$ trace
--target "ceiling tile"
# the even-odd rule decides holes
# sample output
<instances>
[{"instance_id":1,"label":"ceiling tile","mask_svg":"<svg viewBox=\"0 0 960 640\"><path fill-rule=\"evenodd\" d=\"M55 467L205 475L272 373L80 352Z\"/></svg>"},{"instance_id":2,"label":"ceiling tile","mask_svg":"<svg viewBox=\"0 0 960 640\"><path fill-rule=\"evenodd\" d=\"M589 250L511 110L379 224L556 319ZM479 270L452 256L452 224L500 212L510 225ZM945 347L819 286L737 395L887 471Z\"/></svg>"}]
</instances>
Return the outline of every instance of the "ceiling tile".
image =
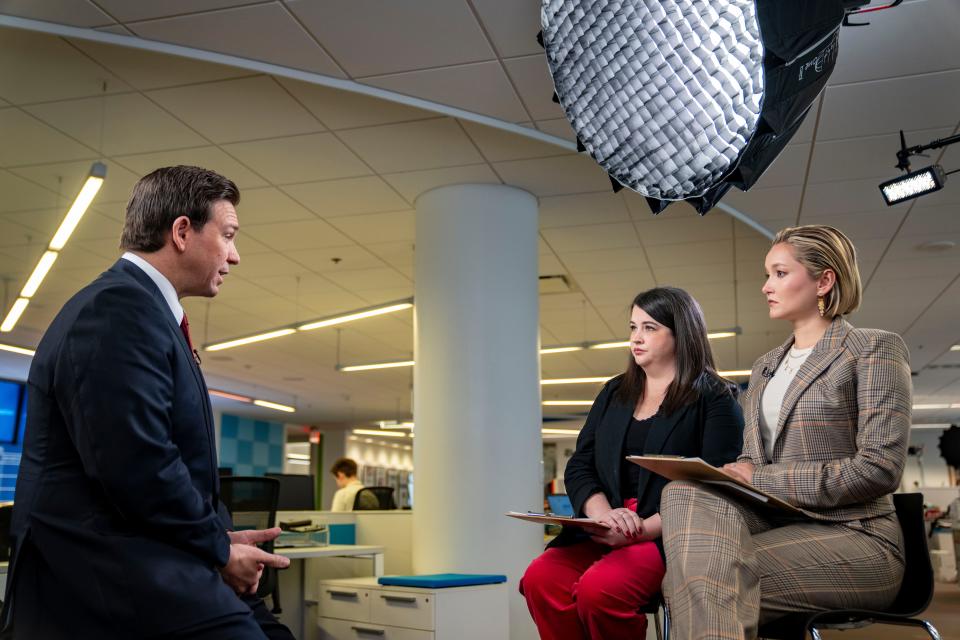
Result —
<instances>
[{"instance_id":1,"label":"ceiling tile","mask_svg":"<svg viewBox=\"0 0 960 640\"><path fill-rule=\"evenodd\" d=\"M503 61L514 84L520 93L521 98L532 118L538 121L555 119L564 117L564 113L559 104L553 102L554 84L549 72L544 54L540 53L536 55L514 58Z\"/></svg>"},{"instance_id":2,"label":"ceiling tile","mask_svg":"<svg viewBox=\"0 0 960 640\"><path fill-rule=\"evenodd\" d=\"M446 66L492 59L494 54L466 2L445 0L424 0L414 3L386 3L373 0L314 2L307 0L287 0L286 4L347 71L353 78L433 67Z\"/></svg>"},{"instance_id":3,"label":"ceiling tile","mask_svg":"<svg viewBox=\"0 0 960 640\"><path fill-rule=\"evenodd\" d=\"M89 98L36 105L25 107L28 112L94 149L102 149L107 156L148 152L202 145L206 142L201 136L139 94L122 94L100 98Z\"/></svg>"},{"instance_id":4,"label":"ceiling tile","mask_svg":"<svg viewBox=\"0 0 960 640\"><path fill-rule=\"evenodd\" d=\"M960 69L955 70L827 88L817 137L819 141L860 136L893 133L901 129L952 127L957 124L957 111L955 105L960 104ZM908 145L923 143L929 140L913 140L907 139Z\"/></svg>"},{"instance_id":5,"label":"ceiling tile","mask_svg":"<svg viewBox=\"0 0 960 640\"><path fill-rule=\"evenodd\" d=\"M637 238L635 230L631 223L614 223L610 224L599 224L546 229L542 230L541 234L547 241L552 249L562 254L569 251L580 251L632 247L639 248L640 244Z\"/></svg>"},{"instance_id":6,"label":"ceiling tile","mask_svg":"<svg viewBox=\"0 0 960 640\"><path fill-rule=\"evenodd\" d=\"M203 167L217 172L227 177L236 183L240 189L266 186L268 182L217 147L206 146L177 150L115 157L115 160L139 175L145 175L157 168L182 164Z\"/></svg>"},{"instance_id":7,"label":"ceiling tile","mask_svg":"<svg viewBox=\"0 0 960 640\"><path fill-rule=\"evenodd\" d=\"M0 0L0 14L4 14L37 20L88 28L115 22L94 4L85 0L45 0L41 3L34 0Z\"/></svg>"},{"instance_id":8,"label":"ceiling tile","mask_svg":"<svg viewBox=\"0 0 960 640\"><path fill-rule=\"evenodd\" d=\"M103 95L103 82L107 81L107 94L131 90L123 82L63 40L54 36L16 29L0 28L0 96L14 104L22 104Z\"/></svg>"},{"instance_id":9,"label":"ceiling tile","mask_svg":"<svg viewBox=\"0 0 960 640\"><path fill-rule=\"evenodd\" d=\"M667 245L665 244L645 245L646 250L653 268L658 270L667 267L695 264L707 265L728 262L732 264L734 260L733 243L729 240L714 240L703 242L691 242Z\"/></svg>"},{"instance_id":10,"label":"ceiling tile","mask_svg":"<svg viewBox=\"0 0 960 640\"><path fill-rule=\"evenodd\" d=\"M700 265L691 265L655 266L653 271L659 284L671 284L682 288L694 283L699 284L730 283L734 282L734 265L728 261L722 261L716 264ZM757 262L751 262L750 275L759 283L760 279L761 268ZM757 284L757 290L759 291L759 284Z\"/></svg>"},{"instance_id":11,"label":"ceiling tile","mask_svg":"<svg viewBox=\"0 0 960 640\"><path fill-rule=\"evenodd\" d=\"M0 218L0 247L4 247L4 253L13 255L8 248L15 247L27 247L39 249L40 253L36 254L39 258L43 251L44 238L34 229L25 226L10 219L8 215L2 215ZM15 259L20 260L20 255L14 255Z\"/></svg>"},{"instance_id":12,"label":"ceiling tile","mask_svg":"<svg viewBox=\"0 0 960 640\"><path fill-rule=\"evenodd\" d=\"M47 163L85 158L91 159L96 157L96 152L66 136L26 113L12 107L0 110L0 139L3 143L0 147L0 166L16 166Z\"/></svg>"},{"instance_id":13,"label":"ceiling tile","mask_svg":"<svg viewBox=\"0 0 960 640\"><path fill-rule=\"evenodd\" d=\"M929 257L913 257L909 259L891 260L885 259L879 264L874 273L873 279L879 281L914 279L943 276L956 276L960 269L956 255L939 256L934 255Z\"/></svg>"},{"instance_id":14,"label":"ceiling tile","mask_svg":"<svg viewBox=\"0 0 960 640\"><path fill-rule=\"evenodd\" d=\"M233 269L240 275L246 278L305 274L308 270L304 266L285 257L277 252L266 252L262 253L241 254L241 263ZM238 244L242 243L243 239L239 239Z\"/></svg>"},{"instance_id":15,"label":"ceiling tile","mask_svg":"<svg viewBox=\"0 0 960 640\"><path fill-rule=\"evenodd\" d=\"M244 233L280 252L314 248L333 247L352 244L352 242L323 220L305 220L290 222L277 222L261 225L244 225Z\"/></svg>"},{"instance_id":16,"label":"ceiling tile","mask_svg":"<svg viewBox=\"0 0 960 640\"><path fill-rule=\"evenodd\" d=\"M540 276L549 275L563 275L567 270L557 257L551 254L546 254L538 256L538 272Z\"/></svg>"},{"instance_id":17,"label":"ceiling tile","mask_svg":"<svg viewBox=\"0 0 960 640\"><path fill-rule=\"evenodd\" d=\"M876 178L878 183L897 177L899 173L895 166L897 161L896 153L900 146L899 135L895 133L881 136L870 136L841 140L818 142L815 148L809 179L810 183L826 182L840 180L854 180L868 178ZM929 141L937 138L949 136L954 131L951 127L910 132L906 134L908 141ZM915 161L919 165L924 165L924 161Z\"/></svg>"},{"instance_id":18,"label":"ceiling tile","mask_svg":"<svg viewBox=\"0 0 960 640\"><path fill-rule=\"evenodd\" d=\"M765 171L754 186L758 188L783 187L803 184L810 153L810 144L790 144L782 151Z\"/></svg>"},{"instance_id":19,"label":"ceiling tile","mask_svg":"<svg viewBox=\"0 0 960 640\"><path fill-rule=\"evenodd\" d=\"M365 248L379 257L389 264L395 267L402 266L413 266L414 252L414 247L412 242L389 242L387 243L367 244Z\"/></svg>"},{"instance_id":20,"label":"ceiling tile","mask_svg":"<svg viewBox=\"0 0 960 640\"><path fill-rule=\"evenodd\" d=\"M57 203L58 199L56 192L46 189L5 171L0 171L0 193L4 194L0 200L0 212L28 210L33 210L51 207Z\"/></svg>"},{"instance_id":21,"label":"ceiling tile","mask_svg":"<svg viewBox=\"0 0 960 640\"><path fill-rule=\"evenodd\" d=\"M335 130L425 119L437 118L436 113L419 109L395 102L348 91L281 78L277 79L285 87L328 128Z\"/></svg>"},{"instance_id":22,"label":"ceiling tile","mask_svg":"<svg viewBox=\"0 0 960 640\"><path fill-rule=\"evenodd\" d=\"M551 144L528 138L522 135L466 121L460 121L470 137L480 149L486 159L493 162L556 156L574 154L571 150Z\"/></svg>"},{"instance_id":23,"label":"ceiling tile","mask_svg":"<svg viewBox=\"0 0 960 640\"><path fill-rule=\"evenodd\" d=\"M13 173L45 187L52 193L61 193L61 201L65 210L79 192L88 177L92 162L84 161L39 165L10 169ZM93 203L128 202L133 186L140 177L119 164L108 161L106 178ZM4 194L6 200L7 193L1 189Z\"/></svg>"},{"instance_id":24,"label":"ceiling tile","mask_svg":"<svg viewBox=\"0 0 960 640\"><path fill-rule=\"evenodd\" d=\"M638 218L636 223L641 242L646 246L664 244L725 239L733 238L733 219L717 210L706 216L684 217L671 218L666 216L653 218Z\"/></svg>"},{"instance_id":25,"label":"ceiling tile","mask_svg":"<svg viewBox=\"0 0 960 640\"><path fill-rule=\"evenodd\" d=\"M228 144L223 145L224 150L276 185L367 175L371 173L369 168L335 136L329 133L313 134Z\"/></svg>"},{"instance_id":26,"label":"ceiling tile","mask_svg":"<svg viewBox=\"0 0 960 640\"><path fill-rule=\"evenodd\" d=\"M630 247L628 248L607 248L599 250L585 251L567 251L562 253L562 260L567 269L579 279L580 274L616 271L627 271L639 269L648 269L648 263L642 247Z\"/></svg>"},{"instance_id":27,"label":"ceiling tile","mask_svg":"<svg viewBox=\"0 0 960 640\"><path fill-rule=\"evenodd\" d=\"M839 181L809 184L806 189L802 214L805 218L808 214L817 215L839 214L868 212L884 207L884 202L878 187L881 180L875 179ZM894 207L889 207L888 210L898 210L904 213L910 204L901 204Z\"/></svg>"},{"instance_id":28,"label":"ceiling tile","mask_svg":"<svg viewBox=\"0 0 960 640\"><path fill-rule=\"evenodd\" d=\"M483 158L455 120L444 118L431 120L387 125L342 131L338 134L344 142L379 173L384 173L472 164L483 162Z\"/></svg>"},{"instance_id":29,"label":"ceiling tile","mask_svg":"<svg viewBox=\"0 0 960 640\"><path fill-rule=\"evenodd\" d=\"M284 193L275 188L268 187L256 189L247 189L242 192L238 212L242 226L264 224L301 220L315 219L315 215Z\"/></svg>"},{"instance_id":30,"label":"ceiling tile","mask_svg":"<svg viewBox=\"0 0 960 640\"><path fill-rule=\"evenodd\" d=\"M248 274L250 282L273 294L285 297L296 302L302 295L319 294L342 291L342 289L327 278L313 273L303 273L305 274L260 277L255 274Z\"/></svg>"},{"instance_id":31,"label":"ceiling tile","mask_svg":"<svg viewBox=\"0 0 960 640\"><path fill-rule=\"evenodd\" d=\"M479 164L465 166L387 174L381 177L394 187L407 201L413 203L420 194L437 187L455 184L501 184L500 180L487 164Z\"/></svg>"},{"instance_id":32,"label":"ceiling tile","mask_svg":"<svg viewBox=\"0 0 960 640\"><path fill-rule=\"evenodd\" d=\"M192 128L203 132L204 136L216 143L221 143L277 137L321 131L323 126L269 76L258 76L247 78L220 81L148 92L148 96Z\"/></svg>"},{"instance_id":33,"label":"ceiling tile","mask_svg":"<svg viewBox=\"0 0 960 640\"><path fill-rule=\"evenodd\" d=\"M282 190L320 216L327 217L408 209L409 205L385 182L378 176L364 177L289 185L284 186Z\"/></svg>"},{"instance_id":34,"label":"ceiling tile","mask_svg":"<svg viewBox=\"0 0 960 640\"><path fill-rule=\"evenodd\" d=\"M390 268L368 269L326 273L327 277L349 291L354 291L358 292L388 288L402 289L406 291L405 287L410 287L410 280Z\"/></svg>"},{"instance_id":35,"label":"ceiling tile","mask_svg":"<svg viewBox=\"0 0 960 640\"><path fill-rule=\"evenodd\" d=\"M617 222L629 222L630 218L624 200L620 195L611 193L583 194L546 197L540 198L539 216L541 229L558 227Z\"/></svg>"},{"instance_id":36,"label":"ceiling tile","mask_svg":"<svg viewBox=\"0 0 960 640\"><path fill-rule=\"evenodd\" d=\"M205 50L214 51L343 78L343 73L332 59L279 3L268 3L143 22L127 24L139 37L173 43Z\"/></svg>"},{"instance_id":37,"label":"ceiling tile","mask_svg":"<svg viewBox=\"0 0 960 640\"><path fill-rule=\"evenodd\" d=\"M907 2L893 10L871 13L868 18L870 29L841 29L840 55L829 82L833 85L880 78L911 75L952 68L960 57L960 39L955 37L957 26L960 22L960 6L954 0L927 0L919 2ZM888 43L903 42L923 45L911 47L910 55L905 55L899 47L876 46L880 42Z\"/></svg>"},{"instance_id":38,"label":"ceiling tile","mask_svg":"<svg viewBox=\"0 0 960 640\"><path fill-rule=\"evenodd\" d=\"M917 235L929 233L945 233L954 234L960 232L960 215L957 215L960 208L955 205L919 206L926 199L918 201L912 208L901 229L901 233L908 235Z\"/></svg>"},{"instance_id":39,"label":"ceiling tile","mask_svg":"<svg viewBox=\"0 0 960 640\"><path fill-rule=\"evenodd\" d=\"M250 0L166 0L161 3L153 2L149 0L97 0L102 7L108 11L120 22L130 22L147 19L219 9L246 3L250 4Z\"/></svg>"},{"instance_id":40,"label":"ceiling tile","mask_svg":"<svg viewBox=\"0 0 960 640\"><path fill-rule=\"evenodd\" d=\"M334 218L329 222L341 232L357 242L362 244L373 243L381 243L391 241L413 241L415 236L415 226L414 211L397 211L393 212L347 216Z\"/></svg>"},{"instance_id":41,"label":"ceiling tile","mask_svg":"<svg viewBox=\"0 0 960 640\"><path fill-rule=\"evenodd\" d=\"M592 192L610 191L610 183L607 175L590 157L573 155L548 158L494 163L494 168L506 183L525 189L538 196L545 196Z\"/></svg>"},{"instance_id":42,"label":"ceiling tile","mask_svg":"<svg viewBox=\"0 0 960 640\"><path fill-rule=\"evenodd\" d=\"M386 266L383 260L371 253L370 248L357 245L348 245L332 248L318 248L306 250L286 252L287 257L308 267L314 272L322 274L332 272L382 267Z\"/></svg>"},{"instance_id":43,"label":"ceiling tile","mask_svg":"<svg viewBox=\"0 0 960 640\"><path fill-rule=\"evenodd\" d=\"M364 78L363 83L403 94L478 113L509 122L520 122L529 118L500 63L495 61L477 63Z\"/></svg>"},{"instance_id":44,"label":"ceiling tile","mask_svg":"<svg viewBox=\"0 0 960 640\"><path fill-rule=\"evenodd\" d=\"M859 242L868 239L880 239L889 240L898 229L903 218L903 212L886 210L882 209L864 213L819 215L813 214L805 214L801 217L800 224L826 224L836 227L849 236L859 250Z\"/></svg>"},{"instance_id":45,"label":"ceiling tile","mask_svg":"<svg viewBox=\"0 0 960 640\"><path fill-rule=\"evenodd\" d=\"M77 39L69 42L118 76L123 81L140 90L147 90L180 85L200 83L251 75L252 71L178 56L166 55L134 48ZM127 31L123 29L123 35L130 35Z\"/></svg>"},{"instance_id":46,"label":"ceiling tile","mask_svg":"<svg viewBox=\"0 0 960 640\"><path fill-rule=\"evenodd\" d=\"M537 128L545 133L573 142L576 142L576 136L569 122L566 118L554 118L556 119L538 120L536 123Z\"/></svg>"},{"instance_id":47,"label":"ceiling tile","mask_svg":"<svg viewBox=\"0 0 960 640\"><path fill-rule=\"evenodd\" d=\"M960 251L955 247L945 251L926 251L920 248L922 245L932 242L947 240L960 244L960 233L946 233L942 231L938 231L920 235L907 235L900 232L892 241L883 259L895 261L912 259L924 261L927 257L946 260L953 259L957 266L957 273L960 274Z\"/></svg>"},{"instance_id":48,"label":"ceiling tile","mask_svg":"<svg viewBox=\"0 0 960 640\"><path fill-rule=\"evenodd\" d=\"M487 33L490 37L496 50L500 57L512 57L538 53L542 55L543 49L536 40L536 33L541 30L539 3L527 0L522 1L512 0L472 0L472 4L480 18Z\"/></svg>"}]
</instances>

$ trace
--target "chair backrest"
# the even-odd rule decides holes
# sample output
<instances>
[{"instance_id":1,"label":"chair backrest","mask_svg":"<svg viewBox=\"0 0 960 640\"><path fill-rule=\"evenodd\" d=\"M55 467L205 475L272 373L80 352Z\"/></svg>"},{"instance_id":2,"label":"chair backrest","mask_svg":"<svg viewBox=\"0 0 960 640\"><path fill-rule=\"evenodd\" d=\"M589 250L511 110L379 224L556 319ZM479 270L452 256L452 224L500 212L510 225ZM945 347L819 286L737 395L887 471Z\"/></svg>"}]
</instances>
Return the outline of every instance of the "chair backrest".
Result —
<instances>
[{"instance_id":1,"label":"chair backrest","mask_svg":"<svg viewBox=\"0 0 960 640\"><path fill-rule=\"evenodd\" d=\"M230 512L235 530L260 529L273 528L276 524L276 515L279 496L279 481L273 478L240 476L228 476L220 478L221 488L221 500ZM263 597L274 592L277 584L277 574L275 570L268 568L263 573L258 590L258 596ZM258 546L268 552L273 552L274 544L272 541Z\"/></svg>"},{"instance_id":2,"label":"chair backrest","mask_svg":"<svg viewBox=\"0 0 960 640\"><path fill-rule=\"evenodd\" d=\"M355 510L385 510L396 509L396 504L393 497L394 487L379 487L366 487L360 490L356 495L353 508Z\"/></svg>"},{"instance_id":3,"label":"chair backrest","mask_svg":"<svg viewBox=\"0 0 960 640\"><path fill-rule=\"evenodd\" d=\"M10 554L10 531L12 520L13 504L0 506L0 561L8 561Z\"/></svg>"},{"instance_id":4,"label":"chair backrest","mask_svg":"<svg viewBox=\"0 0 960 640\"><path fill-rule=\"evenodd\" d=\"M912 617L920 614L927 608L932 598L934 589L934 575L928 549L927 538L923 516L923 495L919 493L903 493L893 495L896 512L901 526L905 551L905 571L900 590L893 604L888 609L888 613Z\"/></svg>"}]
</instances>

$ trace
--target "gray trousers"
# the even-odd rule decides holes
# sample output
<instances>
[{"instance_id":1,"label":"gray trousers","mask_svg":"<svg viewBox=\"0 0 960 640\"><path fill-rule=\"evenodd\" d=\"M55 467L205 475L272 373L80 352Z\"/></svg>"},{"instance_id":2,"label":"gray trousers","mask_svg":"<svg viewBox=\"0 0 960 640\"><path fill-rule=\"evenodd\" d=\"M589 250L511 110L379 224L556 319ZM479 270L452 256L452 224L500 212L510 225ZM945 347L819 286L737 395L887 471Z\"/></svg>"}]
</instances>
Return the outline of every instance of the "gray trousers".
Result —
<instances>
[{"instance_id":1,"label":"gray trousers","mask_svg":"<svg viewBox=\"0 0 960 640\"><path fill-rule=\"evenodd\" d=\"M758 626L789 613L848 608L884 609L892 603L901 585L903 570L901 531L895 514L843 524L778 517L772 510L747 507L729 494L695 482L671 482L663 491L660 508L667 569L663 587L674 635L685 640L736 640L757 638Z\"/></svg>"}]
</instances>

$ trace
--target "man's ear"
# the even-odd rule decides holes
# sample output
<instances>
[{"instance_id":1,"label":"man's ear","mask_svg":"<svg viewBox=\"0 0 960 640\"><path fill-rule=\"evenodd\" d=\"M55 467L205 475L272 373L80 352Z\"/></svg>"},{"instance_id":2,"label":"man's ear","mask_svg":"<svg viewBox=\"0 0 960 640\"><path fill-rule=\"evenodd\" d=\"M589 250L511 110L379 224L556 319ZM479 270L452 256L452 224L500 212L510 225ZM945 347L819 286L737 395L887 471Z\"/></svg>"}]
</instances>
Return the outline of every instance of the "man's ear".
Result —
<instances>
[{"instance_id":1,"label":"man's ear","mask_svg":"<svg viewBox=\"0 0 960 640\"><path fill-rule=\"evenodd\" d=\"M184 252L186 248L186 238L191 226L190 219L186 216L180 216L173 221L171 228L171 237L174 245L178 252Z\"/></svg>"}]
</instances>

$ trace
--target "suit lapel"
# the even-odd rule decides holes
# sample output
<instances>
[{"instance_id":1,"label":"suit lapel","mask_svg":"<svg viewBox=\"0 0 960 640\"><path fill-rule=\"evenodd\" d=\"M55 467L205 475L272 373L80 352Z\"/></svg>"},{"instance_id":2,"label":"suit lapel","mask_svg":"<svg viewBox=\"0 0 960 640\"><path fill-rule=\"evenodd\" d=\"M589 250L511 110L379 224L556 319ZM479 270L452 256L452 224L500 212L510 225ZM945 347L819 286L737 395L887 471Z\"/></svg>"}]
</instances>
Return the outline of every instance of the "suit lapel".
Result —
<instances>
[{"instance_id":1,"label":"suit lapel","mask_svg":"<svg viewBox=\"0 0 960 640\"><path fill-rule=\"evenodd\" d=\"M805 361L788 387L782 404L777 426L776 439L778 439L798 400L807 389L830 365L841 354L844 341L850 329L850 325L838 315L833 321Z\"/></svg>"},{"instance_id":2,"label":"suit lapel","mask_svg":"<svg viewBox=\"0 0 960 640\"><path fill-rule=\"evenodd\" d=\"M611 402L608 408L608 417L604 424L604 428L598 431L598 449L602 451L612 452L611 471L614 480L612 489L619 495L621 479L620 474L623 457L626 434L632 418L633 408L618 402ZM617 506L622 506L625 496L620 496L620 502ZM600 442L601 437L604 442Z\"/></svg>"}]
</instances>

